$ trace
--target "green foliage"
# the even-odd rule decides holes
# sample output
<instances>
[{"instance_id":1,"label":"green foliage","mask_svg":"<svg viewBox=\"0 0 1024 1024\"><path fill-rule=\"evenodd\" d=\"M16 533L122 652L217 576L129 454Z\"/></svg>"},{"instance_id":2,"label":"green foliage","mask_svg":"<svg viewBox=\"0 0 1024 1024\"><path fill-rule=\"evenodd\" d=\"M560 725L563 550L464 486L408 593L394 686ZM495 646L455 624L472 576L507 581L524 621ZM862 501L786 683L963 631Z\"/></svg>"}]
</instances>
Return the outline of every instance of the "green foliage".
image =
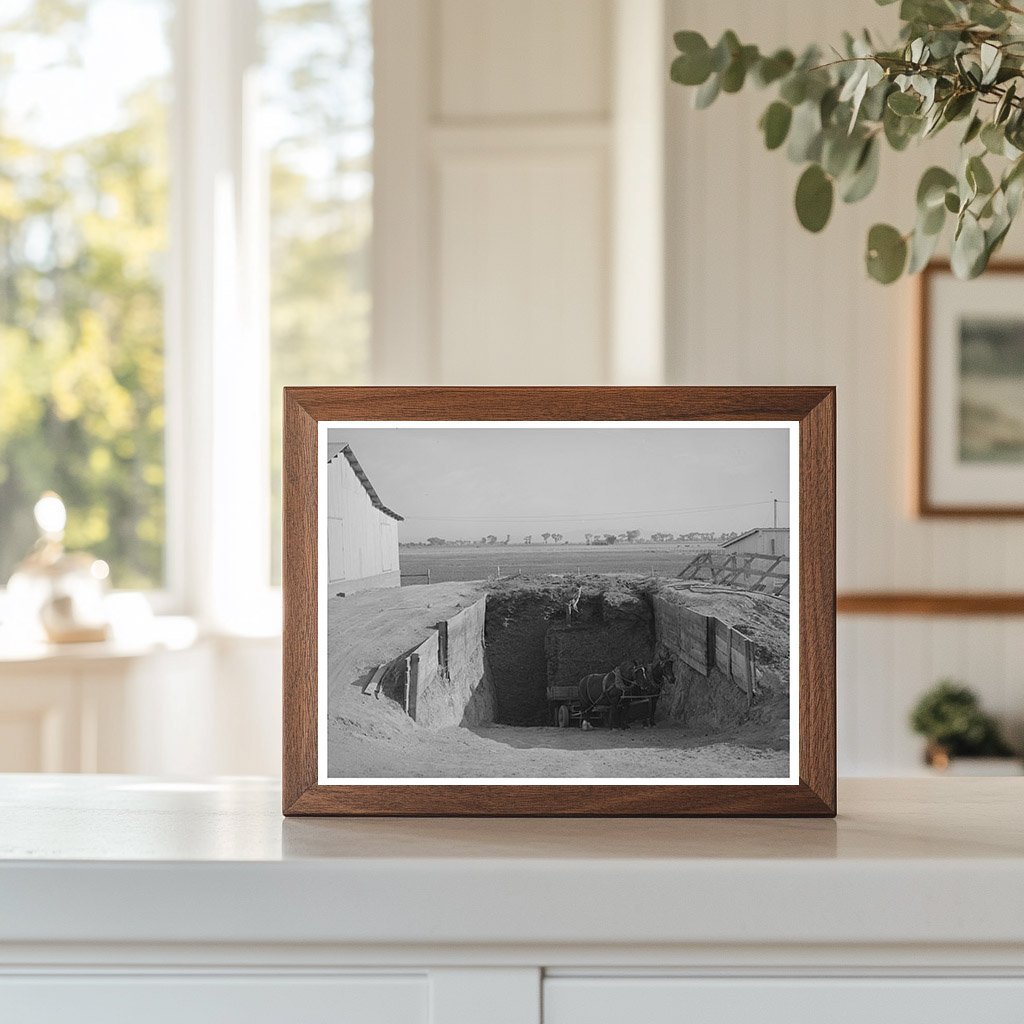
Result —
<instances>
[{"instance_id":1,"label":"green foliage","mask_svg":"<svg viewBox=\"0 0 1024 1024\"><path fill-rule=\"evenodd\" d=\"M88 549L109 562L116 587L154 587L162 583L165 523L163 294L157 268L166 249L168 109L162 81L141 82L114 126L72 141L51 142L13 125L7 108L0 109L0 520L0 586L37 537L30 509L45 489L58 490L69 508L66 542L71 549ZM85 8L51 1L23 5L19 14L0 22L0 92L15 84L17 47L45 47L57 65L74 65Z\"/></svg>"},{"instance_id":2,"label":"green foliage","mask_svg":"<svg viewBox=\"0 0 1024 1024\"><path fill-rule=\"evenodd\" d=\"M0 103L0 524L0 587L36 538L30 510L42 491L53 488L69 507L68 546L87 549L108 561L116 587L158 587L164 580L165 515L163 270L167 265L168 181L168 82L155 75L127 96L105 130L78 131L72 141L34 136L9 103ZM368 258L371 227L372 63L368 5L358 0L263 0L265 63L274 71L262 85L276 131L269 156L270 358L272 564L279 565L281 387L290 384L361 383L368 372L370 298ZM58 70L77 67L89 29L90 4L72 0L26 0L0 12L0 95L41 91L35 79L20 78L19 54L41 54ZM58 90L39 99L41 109L57 110L65 100Z\"/></svg>"},{"instance_id":3,"label":"green foliage","mask_svg":"<svg viewBox=\"0 0 1024 1024\"><path fill-rule=\"evenodd\" d=\"M943 680L920 698L910 717L910 724L914 731L947 750L953 756L1007 756L1014 753L1003 738L995 721L980 708L976 695L968 688L949 680Z\"/></svg>"},{"instance_id":4,"label":"green foliage","mask_svg":"<svg viewBox=\"0 0 1024 1024\"><path fill-rule=\"evenodd\" d=\"M810 164L799 179L795 196L795 206L799 221L808 231L815 232L822 230L829 220L834 198L833 180L818 164Z\"/></svg>"},{"instance_id":5,"label":"green foliage","mask_svg":"<svg viewBox=\"0 0 1024 1024\"><path fill-rule=\"evenodd\" d=\"M1024 11L1011 0L901 0L899 44L887 48L876 46L866 32L858 39L846 33L842 46L827 58L814 46L798 57L786 49L767 55L727 30L713 47L696 31L676 32L677 56L670 75L679 84L699 87L694 100L700 110L711 105L721 92L736 92L750 80L760 87L774 86L777 95L758 122L768 150L785 146L789 160L808 165L798 181L795 202L798 219L808 231L822 231L831 216L836 192L849 204L869 196L879 177L881 142L898 152L960 120L965 126L958 168L930 168L920 180L914 224L906 233L887 225L876 225L869 234L865 263L870 276L884 284L922 269L937 248L949 214L953 213L952 267L960 278L978 277L1001 245L1018 211L1024 185ZM896 0L877 0L882 7Z\"/></svg>"}]
</instances>

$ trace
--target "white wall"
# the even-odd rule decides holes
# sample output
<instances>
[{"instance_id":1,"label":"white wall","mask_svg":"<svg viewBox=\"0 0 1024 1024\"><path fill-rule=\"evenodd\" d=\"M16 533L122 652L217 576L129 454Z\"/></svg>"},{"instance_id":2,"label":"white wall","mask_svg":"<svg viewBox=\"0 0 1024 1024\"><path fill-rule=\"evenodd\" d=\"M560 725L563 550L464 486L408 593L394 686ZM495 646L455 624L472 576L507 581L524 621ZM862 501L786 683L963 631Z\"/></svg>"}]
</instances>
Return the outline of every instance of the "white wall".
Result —
<instances>
[{"instance_id":1,"label":"white wall","mask_svg":"<svg viewBox=\"0 0 1024 1024\"><path fill-rule=\"evenodd\" d=\"M661 377L661 191L634 188L633 175L660 175L663 23L661 0L380 0L375 5L376 77L374 377L381 383L505 384L593 384L625 379L654 383ZM619 46L625 40L634 59L620 59ZM620 358L628 343L632 358Z\"/></svg>"},{"instance_id":2,"label":"white wall","mask_svg":"<svg viewBox=\"0 0 1024 1024\"><path fill-rule=\"evenodd\" d=\"M755 125L768 97L757 90L720 98L709 111L694 112L687 91L667 83L671 29L694 27L715 38L727 26L767 46L836 39L842 27L893 24L893 8L878 9L870 0L717 0L664 0L630 0L376 0L378 77L375 251L375 374L380 383L591 383L656 381L659 370L663 269L667 381L690 384L836 384L839 389L839 578L841 590L1024 590L1024 525L1012 522L920 522L909 514L912 286L906 282L886 289L865 280L861 257L866 229L878 219L908 224L917 177L946 143L941 138L915 152L883 155L882 187L861 205L839 208L825 233L811 237L797 225L790 200L799 171L780 153L764 152ZM1022 731L1024 706L1024 620L864 618L839 621L840 770L845 774L896 774L915 770L920 745L905 726L907 712L919 693L944 674L965 679ZM216 771L268 771L278 764L278 660L241 640L224 653L223 686L245 697L246 722L231 715L232 743L220 746ZM664 163L652 157L651 127L665 104ZM1024 254L1019 231L1008 243L1007 254Z\"/></svg>"},{"instance_id":3,"label":"white wall","mask_svg":"<svg viewBox=\"0 0 1024 1024\"><path fill-rule=\"evenodd\" d=\"M866 279L861 258L868 226L881 219L910 228L917 179L924 168L947 153L950 140L941 138L904 154L884 153L879 192L853 208L840 204L822 235L810 236L796 223L791 196L800 170L779 152L765 152L755 123L770 97L757 89L721 98L707 111L692 110L690 90L667 86L667 313L669 382L693 384L834 384L838 386L839 480L838 564L840 590L1024 590L1024 524L1012 520L931 522L914 519L909 510L913 285L907 281L885 289ZM841 618L839 622L840 770L845 774L902 772L915 767L920 745L906 729L906 713L920 692L943 675L963 678L1019 730L1024 716L1024 622L1020 619ZM878 38L894 38L895 8L878 9L867 0L776 0L770 4L747 0L668 0L669 29L693 28L717 39L723 29L732 27L742 40L769 47L835 41L844 27L888 26ZM1006 254L1019 256L1024 248L1019 230L1008 239Z\"/></svg>"}]
</instances>

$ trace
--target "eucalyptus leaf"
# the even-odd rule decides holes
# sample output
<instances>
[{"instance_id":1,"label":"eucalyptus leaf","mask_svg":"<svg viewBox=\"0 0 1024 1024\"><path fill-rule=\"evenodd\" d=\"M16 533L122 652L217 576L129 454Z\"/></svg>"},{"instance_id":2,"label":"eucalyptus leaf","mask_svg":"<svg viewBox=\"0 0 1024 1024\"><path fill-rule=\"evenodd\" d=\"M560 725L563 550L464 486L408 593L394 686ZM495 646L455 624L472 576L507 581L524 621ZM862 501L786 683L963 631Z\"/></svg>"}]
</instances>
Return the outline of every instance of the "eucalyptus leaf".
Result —
<instances>
[{"instance_id":1,"label":"eucalyptus leaf","mask_svg":"<svg viewBox=\"0 0 1024 1024\"><path fill-rule=\"evenodd\" d=\"M885 111L887 98L893 90L893 84L883 77L874 85L869 87L863 100L859 114L860 123L869 122L876 122L881 120Z\"/></svg>"},{"instance_id":2,"label":"eucalyptus leaf","mask_svg":"<svg viewBox=\"0 0 1024 1024\"><path fill-rule=\"evenodd\" d=\"M704 83L711 73L709 54L705 52L702 56L696 57L684 54L677 57L673 60L670 69L670 76L673 81L685 85L699 85Z\"/></svg>"},{"instance_id":3,"label":"eucalyptus leaf","mask_svg":"<svg viewBox=\"0 0 1024 1024\"><path fill-rule=\"evenodd\" d=\"M876 224L869 231L867 241L866 266L870 277L883 284L888 284L898 279L903 272L907 259L907 242L897 229L888 224Z\"/></svg>"},{"instance_id":4,"label":"eucalyptus leaf","mask_svg":"<svg viewBox=\"0 0 1024 1024\"><path fill-rule=\"evenodd\" d=\"M837 126L823 132L820 162L827 174L837 179L854 170L865 144L863 133L856 138L844 133Z\"/></svg>"},{"instance_id":5,"label":"eucalyptus leaf","mask_svg":"<svg viewBox=\"0 0 1024 1024\"><path fill-rule=\"evenodd\" d=\"M762 57L753 70L753 78L760 86L765 87L787 75L795 65L795 57L791 51L782 48L770 56Z\"/></svg>"},{"instance_id":6,"label":"eucalyptus leaf","mask_svg":"<svg viewBox=\"0 0 1024 1024\"><path fill-rule=\"evenodd\" d=\"M893 113L902 116L915 114L920 108L920 98L910 93L895 91L888 96L888 106Z\"/></svg>"},{"instance_id":7,"label":"eucalyptus leaf","mask_svg":"<svg viewBox=\"0 0 1024 1024\"><path fill-rule=\"evenodd\" d=\"M871 137L863 146L859 159L852 175L842 189L842 198L845 203L855 203L866 197L874 187L877 181L880 165L879 152L880 148L877 137Z\"/></svg>"},{"instance_id":8,"label":"eucalyptus leaf","mask_svg":"<svg viewBox=\"0 0 1024 1024\"><path fill-rule=\"evenodd\" d=\"M1007 201L1007 209L1012 221L1019 211L1022 197L1024 197L1024 157L1017 159L1013 165L1005 172L1001 183L1001 187Z\"/></svg>"},{"instance_id":9,"label":"eucalyptus leaf","mask_svg":"<svg viewBox=\"0 0 1024 1024\"><path fill-rule=\"evenodd\" d=\"M735 33L730 29L723 33L711 54L711 70L720 74L730 66L735 56L741 48L741 44Z\"/></svg>"},{"instance_id":10,"label":"eucalyptus leaf","mask_svg":"<svg viewBox=\"0 0 1024 1024\"><path fill-rule=\"evenodd\" d=\"M795 205L798 218L804 228L812 232L817 232L823 229L830 218L834 195L833 183L818 164L810 164L799 179L795 195Z\"/></svg>"},{"instance_id":11,"label":"eucalyptus leaf","mask_svg":"<svg viewBox=\"0 0 1024 1024\"><path fill-rule=\"evenodd\" d=\"M957 277L965 280L976 276L983 268L986 255L986 243L985 234L978 220L969 212L964 212L960 226L954 238L951 255L951 267Z\"/></svg>"},{"instance_id":12,"label":"eucalyptus leaf","mask_svg":"<svg viewBox=\"0 0 1024 1024\"><path fill-rule=\"evenodd\" d=\"M795 107L804 102L807 97L807 74L801 71L796 71L787 76L783 81L780 87L779 95L782 100Z\"/></svg>"},{"instance_id":13,"label":"eucalyptus leaf","mask_svg":"<svg viewBox=\"0 0 1024 1024\"><path fill-rule=\"evenodd\" d=\"M765 144L767 149L772 150L779 148L784 142L789 131L793 112L790 106L780 101L774 101L766 110L762 116L760 124L764 133Z\"/></svg>"},{"instance_id":14,"label":"eucalyptus leaf","mask_svg":"<svg viewBox=\"0 0 1024 1024\"><path fill-rule=\"evenodd\" d=\"M747 73L758 59L758 50L754 47L741 47L739 51L735 53L732 62L721 74L721 88L724 93L737 93L743 87Z\"/></svg>"},{"instance_id":15,"label":"eucalyptus leaf","mask_svg":"<svg viewBox=\"0 0 1024 1024\"><path fill-rule=\"evenodd\" d=\"M961 146L966 146L977 137L978 137L983 126L982 120L975 115L970 122L961 142Z\"/></svg>"},{"instance_id":16,"label":"eucalyptus leaf","mask_svg":"<svg viewBox=\"0 0 1024 1024\"><path fill-rule=\"evenodd\" d=\"M916 199L919 210L926 212L933 208L944 204L946 193L957 181L956 177L944 168L933 166L926 170L919 182Z\"/></svg>"},{"instance_id":17,"label":"eucalyptus leaf","mask_svg":"<svg viewBox=\"0 0 1024 1024\"><path fill-rule=\"evenodd\" d=\"M987 41L981 44L979 53L982 72L981 84L985 86L993 84L995 81L1002 63L1002 49L991 42Z\"/></svg>"},{"instance_id":18,"label":"eucalyptus leaf","mask_svg":"<svg viewBox=\"0 0 1024 1024\"><path fill-rule=\"evenodd\" d=\"M994 188L994 183L991 175L980 156L973 156L968 161L965 173L968 181L972 186L976 194L986 195L992 192Z\"/></svg>"},{"instance_id":19,"label":"eucalyptus leaf","mask_svg":"<svg viewBox=\"0 0 1024 1024\"><path fill-rule=\"evenodd\" d=\"M1003 155L1006 141L1004 129L1000 125L990 122L982 127L980 134L980 140L988 152L994 155Z\"/></svg>"},{"instance_id":20,"label":"eucalyptus leaf","mask_svg":"<svg viewBox=\"0 0 1024 1024\"><path fill-rule=\"evenodd\" d=\"M1000 124L1007 120L1013 109L1013 102L1016 96L1016 82L1011 82L1005 90L996 107L993 119L995 123Z\"/></svg>"},{"instance_id":21,"label":"eucalyptus leaf","mask_svg":"<svg viewBox=\"0 0 1024 1024\"><path fill-rule=\"evenodd\" d=\"M968 15L971 21L990 29L999 30L1006 27L1008 20L1005 14L990 3L984 2L975 2L970 4Z\"/></svg>"},{"instance_id":22,"label":"eucalyptus leaf","mask_svg":"<svg viewBox=\"0 0 1024 1024\"><path fill-rule=\"evenodd\" d=\"M887 109L883 116L883 127L886 140L894 150L901 151L906 148L912 138L916 135L923 125L923 118L915 117L901 117L893 113L891 109Z\"/></svg>"},{"instance_id":23,"label":"eucalyptus leaf","mask_svg":"<svg viewBox=\"0 0 1024 1024\"><path fill-rule=\"evenodd\" d=\"M941 236L941 232L927 233L919 227L912 233L907 272L913 274L920 272L930 261L936 249Z\"/></svg>"},{"instance_id":24,"label":"eucalyptus leaf","mask_svg":"<svg viewBox=\"0 0 1024 1024\"><path fill-rule=\"evenodd\" d=\"M711 105L719 94L721 89L720 82L720 75L713 73L705 83L699 87L695 94L694 101L694 106L698 109L705 109Z\"/></svg>"},{"instance_id":25,"label":"eucalyptus leaf","mask_svg":"<svg viewBox=\"0 0 1024 1024\"><path fill-rule=\"evenodd\" d=\"M973 93L961 93L950 96L943 106L943 118L947 123L964 117L971 112L976 98Z\"/></svg>"},{"instance_id":26,"label":"eucalyptus leaf","mask_svg":"<svg viewBox=\"0 0 1024 1024\"><path fill-rule=\"evenodd\" d=\"M947 206L943 203L925 210L919 210L917 228L922 233L930 236L940 234L944 226L947 212Z\"/></svg>"},{"instance_id":27,"label":"eucalyptus leaf","mask_svg":"<svg viewBox=\"0 0 1024 1024\"><path fill-rule=\"evenodd\" d=\"M819 159L821 154L822 144L822 126L818 104L812 101L806 101L794 110L788 138L787 153L790 160L796 163Z\"/></svg>"}]
</instances>

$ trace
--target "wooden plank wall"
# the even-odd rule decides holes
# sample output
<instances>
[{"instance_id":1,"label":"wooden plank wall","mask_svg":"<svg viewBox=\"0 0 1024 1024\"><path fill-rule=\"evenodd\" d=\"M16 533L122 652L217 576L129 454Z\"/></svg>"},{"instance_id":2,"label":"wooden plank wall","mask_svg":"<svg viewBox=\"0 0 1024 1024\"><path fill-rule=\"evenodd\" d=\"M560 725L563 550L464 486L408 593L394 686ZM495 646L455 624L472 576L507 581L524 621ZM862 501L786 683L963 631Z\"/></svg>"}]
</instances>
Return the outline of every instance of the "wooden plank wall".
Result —
<instances>
[{"instance_id":1,"label":"wooden plank wall","mask_svg":"<svg viewBox=\"0 0 1024 1024\"><path fill-rule=\"evenodd\" d=\"M748 695L752 695L756 669L755 648L754 642L740 631L715 618L709 621L712 627L714 639L714 661L716 669L728 676Z\"/></svg>"},{"instance_id":2,"label":"wooden plank wall","mask_svg":"<svg viewBox=\"0 0 1024 1024\"><path fill-rule=\"evenodd\" d=\"M654 601L656 631L659 639L677 657L694 670L706 676L715 661L714 644L714 619L689 609L680 603L660 595Z\"/></svg>"},{"instance_id":3,"label":"wooden plank wall","mask_svg":"<svg viewBox=\"0 0 1024 1024\"><path fill-rule=\"evenodd\" d=\"M712 666L729 677L747 694L752 694L755 674L754 643L740 631L713 617L694 611L678 601L660 595L654 599L655 622L658 639L677 657L700 674L707 676Z\"/></svg>"}]
</instances>

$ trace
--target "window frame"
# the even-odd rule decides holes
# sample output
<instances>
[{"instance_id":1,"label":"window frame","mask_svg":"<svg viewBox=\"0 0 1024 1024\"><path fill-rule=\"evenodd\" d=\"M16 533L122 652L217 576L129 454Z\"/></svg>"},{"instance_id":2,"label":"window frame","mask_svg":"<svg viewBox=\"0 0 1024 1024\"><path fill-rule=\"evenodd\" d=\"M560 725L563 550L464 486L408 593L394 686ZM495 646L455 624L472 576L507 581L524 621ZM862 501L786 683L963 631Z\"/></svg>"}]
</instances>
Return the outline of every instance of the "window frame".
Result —
<instances>
[{"instance_id":1,"label":"window frame","mask_svg":"<svg viewBox=\"0 0 1024 1024\"><path fill-rule=\"evenodd\" d=\"M266 161L259 142L259 38L261 14L257 0L177 0L174 15L174 96L172 113L169 269L165 293L167 514L166 590L149 595L155 611L189 613L208 631L240 635L270 635L280 631L280 590L271 586L269 563L269 452Z\"/></svg>"}]
</instances>

